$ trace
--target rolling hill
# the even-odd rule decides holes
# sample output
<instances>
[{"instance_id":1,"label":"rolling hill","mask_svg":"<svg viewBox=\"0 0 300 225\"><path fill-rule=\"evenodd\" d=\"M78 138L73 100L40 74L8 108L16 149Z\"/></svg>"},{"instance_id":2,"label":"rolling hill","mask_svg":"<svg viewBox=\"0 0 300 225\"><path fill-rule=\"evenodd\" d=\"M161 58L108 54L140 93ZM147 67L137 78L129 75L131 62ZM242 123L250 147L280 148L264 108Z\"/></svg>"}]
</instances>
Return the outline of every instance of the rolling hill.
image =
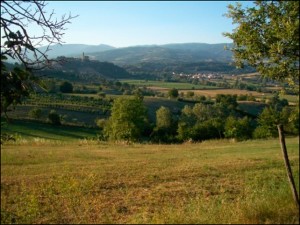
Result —
<instances>
[{"instance_id":1,"label":"rolling hill","mask_svg":"<svg viewBox=\"0 0 300 225\"><path fill-rule=\"evenodd\" d=\"M115 47L103 44L95 45L75 44L67 44L61 45L58 44L50 46L50 48L48 52L47 50L47 54L49 58L55 58L59 56L63 56L68 57L72 56L77 57L81 55L84 51L85 54L95 52L100 52L115 49ZM43 52L45 52L47 48L48 47L42 47L38 49L42 51Z\"/></svg>"},{"instance_id":2,"label":"rolling hill","mask_svg":"<svg viewBox=\"0 0 300 225\"><path fill-rule=\"evenodd\" d=\"M58 56L80 56L83 52L87 55L96 60L111 62L118 65L134 65L140 63L163 63L180 63L203 62L210 62L214 61L227 62L231 61L232 53L223 49L225 45L232 45L224 43L216 44L194 43L184 43L182 44L150 45L140 46L134 46L121 48L117 48L107 45L91 45L75 44L57 45L51 46L51 50L47 52L49 58L54 58ZM39 49L44 52L47 47L43 47Z\"/></svg>"},{"instance_id":3,"label":"rolling hill","mask_svg":"<svg viewBox=\"0 0 300 225\"><path fill-rule=\"evenodd\" d=\"M46 77L53 78L63 79L71 81L90 82L96 82L103 79L113 79L128 78L132 78L132 75L125 70L125 69L111 63L107 62L101 62L94 60L87 60L83 61L79 58L67 58L61 57L56 59L60 62L53 63L52 67L37 71L38 75Z\"/></svg>"}]
</instances>

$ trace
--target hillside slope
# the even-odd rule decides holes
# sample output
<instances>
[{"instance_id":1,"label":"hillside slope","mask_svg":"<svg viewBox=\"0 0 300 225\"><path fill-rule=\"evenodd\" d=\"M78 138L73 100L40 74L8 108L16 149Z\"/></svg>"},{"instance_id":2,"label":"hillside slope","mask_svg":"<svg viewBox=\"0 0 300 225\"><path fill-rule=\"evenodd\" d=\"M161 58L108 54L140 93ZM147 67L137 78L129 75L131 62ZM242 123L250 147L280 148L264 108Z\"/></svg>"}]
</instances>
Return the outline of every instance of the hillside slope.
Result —
<instances>
[{"instance_id":1,"label":"hillside slope","mask_svg":"<svg viewBox=\"0 0 300 225\"><path fill-rule=\"evenodd\" d=\"M48 50L46 54L47 54L49 58L55 58L61 56L69 57L72 56L76 57L81 56L83 52L86 54L94 52L100 52L114 49L114 47L107 45L103 44L97 45L74 44L67 44L61 45L57 44L55 45L51 45L49 51ZM42 52L46 52L47 47L42 47L38 49L42 51Z\"/></svg>"},{"instance_id":2,"label":"hillside slope","mask_svg":"<svg viewBox=\"0 0 300 225\"><path fill-rule=\"evenodd\" d=\"M111 63L107 62L101 62L93 60L87 60L83 61L79 58L69 58L62 57L58 58L59 63L54 63L51 68L46 69L38 71L38 75L46 76L51 78L55 78L64 79L72 81L81 81L96 82L104 78L107 79L117 79L126 77L131 79L132 75L125 70L125 69Z\"/></svg>"},{"instance_id":3,"label":"hillside slope","mask_svg":"<svg viewBox=\"0 0 300 225\"><path fill-rule=\"evenodd\" d=\"M119 48L107 51L101 52L96 52L89 54L101 61L107 61L112 62L119 65L129 64L131 65L139 63L155 62L164 63L174 63L183 62L187 63L204 61L208 62L215 61L227 62L231 61L232 56L231 52L224 49L225 44L213 44L191 43L185 44L169 44L165 45L143 46L138 46L123 48Z\"/></svg>"}]
</instances>

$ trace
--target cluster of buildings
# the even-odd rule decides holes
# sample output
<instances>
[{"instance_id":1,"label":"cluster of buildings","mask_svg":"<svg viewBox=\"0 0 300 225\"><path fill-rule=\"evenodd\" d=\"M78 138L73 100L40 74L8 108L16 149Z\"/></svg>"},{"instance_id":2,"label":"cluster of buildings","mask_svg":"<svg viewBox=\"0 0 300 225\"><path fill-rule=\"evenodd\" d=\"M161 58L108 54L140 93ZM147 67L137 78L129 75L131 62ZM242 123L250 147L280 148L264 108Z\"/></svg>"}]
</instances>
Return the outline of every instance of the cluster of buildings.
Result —
<instances>
[{"instance_id":1,"label":"cluster of buildings","mask_svg":"<svg viewBox=\"0 0 300 225\"><path fill-rule=\"evenodd\" d=\"M178 76L182 78L200 79L209 79L207 80L214 79L222 79L223 77L223 75L219 73L210 73L212 72L207 73L203 73L189 74L185 74L183 73L177 74L174 72L171 74L174 76Z\"/></svg>"}]
</instances>

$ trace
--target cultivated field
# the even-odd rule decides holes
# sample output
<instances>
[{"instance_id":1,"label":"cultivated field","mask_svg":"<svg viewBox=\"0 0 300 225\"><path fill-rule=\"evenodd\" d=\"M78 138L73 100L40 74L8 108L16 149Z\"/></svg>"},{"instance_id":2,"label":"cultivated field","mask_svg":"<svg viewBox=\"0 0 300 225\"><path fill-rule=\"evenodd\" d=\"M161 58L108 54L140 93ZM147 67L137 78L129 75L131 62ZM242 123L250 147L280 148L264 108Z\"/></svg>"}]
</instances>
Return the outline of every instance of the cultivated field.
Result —
<instances>
[{"instance_id":1,"label":"cultivated field","mask_svg":"<svg viewBox=\"0 0 300 225\"><path fill-rule=\"evenodd\" d=\"M155 81L136 80L121 80L121 82L131 84L133 84L137 86L145 86L150 88L153 87L153 89L157 89L158 87L164 89L168 88L168 89L172 88L181 89L188 89L186 90L195 89L219 89L216 87L205 85L201 85L188 83L180 82L173 82Z\"/></svg>"},{"instance_id":2,"label":"cultivated field","mask_svg":"<svg viewBox=\"0 0 300 225\"><path fill-rule=\"evenodd\" d=\"M168 145L157 145L100 143L89 141L47 141L40 139L25 142L21 140L15 143L9 143L1 146L1 223L191 223L195 224L202 223L299 223L299 212L294 204L287 180L286 173L279 144L277 139L267 140L259 140L235 143L230 141L209 141L196 144ZM299 138L287 138L287 147L299 191Z\"/></svg>"}]
</instances>

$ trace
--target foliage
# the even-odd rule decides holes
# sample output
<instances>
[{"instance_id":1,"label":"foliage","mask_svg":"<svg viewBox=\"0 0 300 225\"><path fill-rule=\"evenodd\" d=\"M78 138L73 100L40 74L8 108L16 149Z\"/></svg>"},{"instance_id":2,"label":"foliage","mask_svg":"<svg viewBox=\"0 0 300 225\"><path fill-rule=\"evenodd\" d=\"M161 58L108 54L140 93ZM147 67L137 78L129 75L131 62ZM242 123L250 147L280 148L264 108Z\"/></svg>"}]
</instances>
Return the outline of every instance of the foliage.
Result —
<instances>
[{"instance_id":1,"label":"foliage","mask_svg":"<svg viewBox=\"0 0 300 225\"><path fill-rule=\"evenodd\" d=\"M112 107L111 114L106 126L105 125L104 131L105 135L111 140L137 141L141 136L143 132L144 126L147 120L146 110L141 99L136 97L127 98L123 97L115 99Z\"/></svg>"},{"instance_id":2,"label":"foliage","mask_svg":"<svg viewBox=\"0 0 300 225\"><path fill-rule=\"evenodd\" d=\"M14 68L12 71L8 71L5 66L3 62L6 58L6 57L1 55L1 114L4 112L5 116L9 106L19 104L21 104L22 98L28 96L30 92L33 88L31 82L35 80L33 76L29 72L18 67Z\"/></svg>"},{"instance_id":3,"label":"foliage","mask_svg":"<svg viewBox=\"0 0 300 225\"><path fill-rule=\"evenodd\" d=\"M48 118L50 122L54 125L61 125L61 119L59 114L56 114L58 113L54 110L51 110L48 115Z\"/></svg>"},{"instance_id":4,"label":"foliage","mask_svg":"<svg viewBox=\"0 0 300 225\"><path fill-rule=\"evenodd\" d=\"M246 140L251 138L253 130L251 126L251 121L249 118L245 117L241 119L235 118L231 116L227 118L225 124L225 129L224 134L226 138L233 138L239 141L242 140Z\"/></svg>"},{"instance_id":5,"label":"foliage","mask_svg":"<svg viewBox=\"0 0 300 225\"><path fill-rule=\"evenodd\" d=\"M280 112L279 112L273 108L269 107L266 107L259 116L258 119L258 123L259 125L254 132L254 137L257 138L278 137L277 126L280 122Z\"/></svg>"},{"instance_id":6,"label":"foliage","mask_svg":"<svg viewBox=\"0 0 300 225\"><path fill-rule=\"evenodd\" d=\"M169 97L173 98L177 98L179 94L177 89L173 88L169 90L168 93Z\"/></svg>"},{"instance_id":7,"label":"foliage","mask_svg":"<svg viewBox=\"0 0 300 225\"><path fill-rule=\"evenodd\" d=\"M193 127L190 138L194 141L201 141L211 139L217 139L222 137L223 127L222 122L221 124L218 118L214 118L201 122L197 122Z\"/></svg>"},{"instance_id":8,"label":"foliage","mask_svg":"<svg viewBox=\"0 0 300 225\"><path fill-rule=\"evenodd\" d=\"M170 129L170 128L172 124L172 116L171 111L167 108L163 106L161 106L156 112L156 126L157 128Z\"/></svg>"},{"instance_id":9,"label":"foliage","mask_svg":"<svg viewBox=\"0 0 300 225\"><path fill-rule=\"evenodd\" d=\"M34 108L29 111L29 116L35 119L39 119L40 118L42 114L42 110L38 108Z\"/></svg>"},{"instance_id":10,"label":"foliage","mask_svg":"<svg viewBox=\"0 0 300 225\"><path fill-rule=\"evenodd\" d=\"M48 61L46 53L49 49L51 44L61 43L65 28L65 25L69 23L71 19L75 18L70 15L68 16L63 15L60 20L54 17L54 10L49 15L46 11L46 3L42 1L6 1L1 3L1 33L3 36L4 41L1 41L1 56L6 56L18 60L27 68L32 68L44 64ZM48 44L46 52L42 52L38 47ZM31 29L27 29L30 23ZM30 33L34 30L34 34Z\"/></svg>"},{"instance_id":11,"label":"foliage","mask_svg":"<svg viewBox=\"0 0 300 225\"><path fill-rule=\"evenodd\" d=\"M266 102L269 104L270 108L271 107L277 111L280 111L284 108L282 107L288 106L288 101L285 99L281 99L280 100L279 95L280 94L276 93L271 97L271 99Z\"/></svg>"},{"instance_id":12,"label":"foliage","mask_svg":"<svg viewBox=\"0 0 300 225\"><path fill-rule=\"evenodd\" d=\"M172 114L169 108L162 106L156 111L156 127L154 127L153 131L151 134L151 140L154 142L161 142L168 143L173 142L175 141L176 125L177 125L173 118Z\"/></svg>"},{"instance_id":13,"label":"foliage","mask_svg":"<svg viewBox=\"0 0 300 225\"><path fill-rule=\"evenodd\" d=\"M6 143L7 142L12 141L16 141L15 135L10 134L6 133L2 133L1 131L0 140L0 144L2 145Z\"/></svg>"},{"instance_id":14,"label":"foliage","mask_svg":"<svg viewBox=\"0 0 300 225\"><path fill-rule=\"evenodd\" d=\"M44 68L37 72L42 76L49 76L53 78L67 80L72 82L76 81L83 82L100 82L104 79L110 79L127 78L131 77L131 74L121 67L109 62L102 62L94 60L85 61L79 60L81 59L75 58L57 57L55 60L59 62L52 62L50 67ZM113 83L112 85L117 86Z\"/></svg>"},{"instance_id":15,"label":"foliage","mask_svg":"<svg viewBox=\"0 0 300 225\"><path fill-rule=\"evenodd\" d=\"M224 125L224 121L223 119L224 115L220 105L206 105L202 103L196 103L193 108L189 106L185 106L181 112L178 124L178 128L177 130L178 134L177 138L181 141L193 140L194 141L200 141L208 139L220 138L223 137Z\"/></svg>"},{"instance_id":16,"label":"foliage","mask_svg":"<svg viewBox=\"0 0 300 225\"><path fill-rule=\"evenodd\" d=\"M75 18L70 15L67 17L64 16L59 20L53 17L54 11L48 16L45 9L47 3L40 1L29 1L5 1L1 2L1 76L1 114L6 112L8 107L13 104L20 104L23 96L24 97L28 96L30 91L37 85L41 83L37 81L37 77L32 76L31 69L36 69L48 63L46 52L43 52L38 49L39 46L48 44L47 52L49 48L50 44L63 42L61 40L65 26L70 20ZM22 68L17 68L8 72L4 66L4 61L8 58L12 58L17 60L22 63ZM32 30L27 29L29 24ZM35 33L31 34L31 30L35 31Z\"/></svg>"},{"instance_id":17,"label":"foliage","mask_svg":"<svg viewBox=\"0 0 300 225\"><path fill-rule=\"evenodd\" d=\"M296 105L290 113L289 116L288 120L291 125L291 128L289 129L293 130L294 133L299 135L299 128L300 124L299 117L299 102L298 105Z\"/></svg>"},{"instance_id":18,"label":"foliage","mask_svg":"<svg viewBox=\"0 0 300 225\"><path fill-rule=\"evenodd\" d=\"M298 90L299 78L299 1L255 1L255 7L248 7L244 9L240 3L237 3L236 6L230 5L228 7L227 17L232 18L233 24L237 24L237 28L234 29L232 33L223 34L233 40L233 46L231 49L234 54L234 59L237 65L241 67L246 64L254 67L263 75L276 80L287 81L292 86L296 86Z\"/></svg>"},{"instance_id":19,"label":"foliage","mask_svg":"<svg viewBox=\"0 0 300 225\"><path fill-rule=\"evenodd\" d=\"M238 105L237 100L237 95L231 95L217 94L216 97L216 103L219 103L223 105L228 107L230 109L235 109L237 106Z\"/></svg>"},{"instance_id":20,"label":"foliage","mask_svg":"<svg viewBox=\"0 0 300 225\"><path fill-rule=\"evenodd\" d=\"M70 82L64 81L60 86L60 91L63 93L72 93L73 91L73 86Z\"/></svg>"}]
</instances>

